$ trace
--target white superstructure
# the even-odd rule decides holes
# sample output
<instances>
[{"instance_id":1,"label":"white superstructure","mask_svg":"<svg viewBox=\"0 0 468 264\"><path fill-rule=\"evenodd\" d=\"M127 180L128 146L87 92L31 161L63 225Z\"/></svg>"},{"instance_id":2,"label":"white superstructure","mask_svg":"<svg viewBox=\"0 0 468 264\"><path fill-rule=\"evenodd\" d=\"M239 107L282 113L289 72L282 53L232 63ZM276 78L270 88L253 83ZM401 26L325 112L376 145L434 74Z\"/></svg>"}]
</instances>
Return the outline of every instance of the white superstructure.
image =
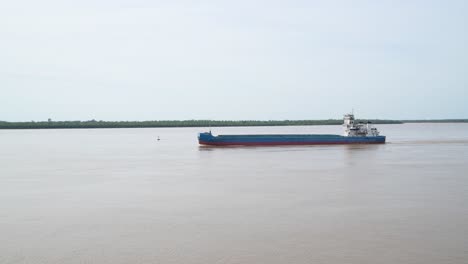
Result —
<instances>
[{"instance_id":1,"label":"white superstructure","mask_svg":"<svg viewBox=\"0 0 468 264\"><path fill-rule=\"evenodd\" d=\"M371 125L369 121L365 124L361 122L357 124L355 124L354 114L347 114L345 115L344 116L344 125L343 123L344 131L344 136L348 136L352 137L355 136L370 137L375 136L379 136L379 134L378 130Z\"/></svg>"}]
</instances>

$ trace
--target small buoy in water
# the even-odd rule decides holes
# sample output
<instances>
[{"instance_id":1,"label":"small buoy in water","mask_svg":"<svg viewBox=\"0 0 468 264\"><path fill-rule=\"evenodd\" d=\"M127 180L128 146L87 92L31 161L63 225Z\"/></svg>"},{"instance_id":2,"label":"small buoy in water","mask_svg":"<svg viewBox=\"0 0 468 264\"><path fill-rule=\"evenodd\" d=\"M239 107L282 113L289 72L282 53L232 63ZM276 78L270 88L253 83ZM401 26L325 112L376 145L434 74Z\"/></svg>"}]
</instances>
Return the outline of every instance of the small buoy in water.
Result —
<instances>
[{"instance_id":1,"label":"small buoy in water","mask_svg":"<svg viewBox=\"0 0 468 264\"><path fill-rule=\"evenodd\" d=\"M159 141L160 140L159 135L157 139Z\"/></svg>"}]
</instances>

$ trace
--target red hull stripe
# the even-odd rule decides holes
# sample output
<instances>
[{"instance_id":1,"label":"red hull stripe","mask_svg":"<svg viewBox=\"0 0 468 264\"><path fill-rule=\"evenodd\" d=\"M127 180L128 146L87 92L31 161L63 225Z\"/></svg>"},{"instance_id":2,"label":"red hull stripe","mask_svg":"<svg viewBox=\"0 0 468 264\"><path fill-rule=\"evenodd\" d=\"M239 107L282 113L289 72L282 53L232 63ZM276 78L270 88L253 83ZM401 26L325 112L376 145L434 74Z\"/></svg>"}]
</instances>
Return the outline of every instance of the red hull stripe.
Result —
<instances>
[{"instance_id":1,"label":"red hull stripe","mask_svg":"<svg viewBox=\"0 0 468 264\"><path fill-rule=\"evenodd\" d=\"M222 146L270 146L293 145L337 145L358 144L383 144L386 142L243 142L239 143L227 142L208 142L199 140L199 144L203 145Z\"/></svg>"}]
</instances>

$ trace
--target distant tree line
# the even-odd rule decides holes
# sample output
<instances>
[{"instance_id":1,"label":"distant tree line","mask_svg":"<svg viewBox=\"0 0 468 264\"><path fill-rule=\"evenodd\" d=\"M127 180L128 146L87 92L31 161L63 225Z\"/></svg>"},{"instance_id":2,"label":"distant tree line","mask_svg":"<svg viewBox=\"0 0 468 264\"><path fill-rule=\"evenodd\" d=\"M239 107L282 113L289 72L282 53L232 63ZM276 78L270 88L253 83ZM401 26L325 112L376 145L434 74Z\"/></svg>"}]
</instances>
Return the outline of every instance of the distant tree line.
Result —
<instances>
[{"instance_id":1,"label":"distant tree line","mask_svg":"<svg viewBox=\"0 0 468 264\"><path fill-rule=\"evenodd\" d=\"M242 120L238 121L222 120L168 120L146 121L98 121L94 120L84 121L43 121L37 122L33 121L27 122L8 122L0 121L0 129L52 129L93 128L142 128L165 127L207 127L252 126L293 126L316 125L339 125L344 122L340 119L330 119L326 120L270 120L266 121L256 120ZM391 120L360 120L363 122L371 122L375 124L401 124L403 121Z\"/></svg>"},{"instance_id":2,"label":"distant tree line","mask_svg":"<svg viewBox=\"0 0 468 264\"><path fill-rule=\"evenodd\" d=\"M468 119L425 119L423 120L401 120L402 123L468 123Z\"/></svg>"}]
</instances>

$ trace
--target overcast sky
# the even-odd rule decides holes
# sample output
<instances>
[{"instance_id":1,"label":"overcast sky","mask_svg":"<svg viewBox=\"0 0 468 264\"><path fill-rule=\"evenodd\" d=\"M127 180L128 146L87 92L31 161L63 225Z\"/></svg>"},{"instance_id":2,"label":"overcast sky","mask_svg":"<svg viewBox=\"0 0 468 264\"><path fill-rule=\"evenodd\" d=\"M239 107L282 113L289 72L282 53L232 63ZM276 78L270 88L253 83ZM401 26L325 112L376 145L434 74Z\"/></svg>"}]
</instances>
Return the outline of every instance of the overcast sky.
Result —
<instances>
[{"instance_id":1,"label":"overcast sky","mask_svg":"<svg viewBox=\"0 0 468 264\"><path fill-rule=\"evenodd\" d=\"M0 16L0 120L13 121L44 120L90 120L229 119L318 119L339 118L353 108L358 118L418 119L423 118L468 118L468 1L410 1L359 1L306 1L239 0L233 1L157 1L153 0L1 1Z\"/></svg>"}]
</instances>

